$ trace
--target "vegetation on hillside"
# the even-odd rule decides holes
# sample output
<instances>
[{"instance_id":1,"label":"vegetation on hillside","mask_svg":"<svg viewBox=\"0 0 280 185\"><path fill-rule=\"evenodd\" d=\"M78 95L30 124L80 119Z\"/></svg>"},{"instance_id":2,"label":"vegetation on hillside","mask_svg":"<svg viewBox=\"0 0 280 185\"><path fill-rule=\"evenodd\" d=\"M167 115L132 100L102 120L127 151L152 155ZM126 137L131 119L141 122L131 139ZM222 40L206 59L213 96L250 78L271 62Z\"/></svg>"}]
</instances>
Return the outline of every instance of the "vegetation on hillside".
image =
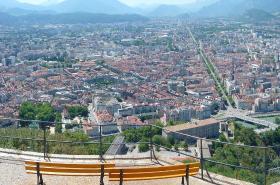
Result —
<instances>
[{"instance_id":1,"label":"vegetation on hillside","mask_svg":"<svg viewBox=\"0 0 280 185\"><path fill-rule=\"evenodd\" d=\"M171 137L163 137L162 134L162 130L161 128L163 127L162 123L158 122L155 124L159 127L154 127L146 126L138 128L132 128L124 131L123 134L125 137L126 142L131 143L140 143L139 146L139 152L146 152L150 149L149 146L150 139L152 142L152 144L156 146L156 150L160 152L160 147L163 147L169 150L173 148L174 150L178 151L179 147L184 149L186 152L188 149L188 145L186 141L178 141Z\"/></svg>"},{"instance_id":2,"label":"vegetation on hillside","mask_svg":"<svg viewBox=\"0 0 280 185\"><path fill-rule=\"evenodd\" d=\"M47 131L46 137L49 142L47 142L47 152L51 154L58 154L81 155L99 155L100 149L99 144L92 144L92 142L88 136L82 132L73 132L75 133L66 132L62 134L58 134L52 135ZM18 128L20 129L12 128L7 128L5 129L0 129L0 148L14 149L26 151L43 152L44 150L43 131L38 129ZM102 139L102 143L109 143L113 142L114 136L110 136ZM103 154L107 151L110 145L106 145L104 144L101 149ZM21 139L19 138L30 138L28 139Z\"/></svg>"},{"instance_id":3,"label":"vegetation on hillside","mask_svg":"<svg viewBox=\"0 0 280 185\"><path fill-rule=\"evenodd\" d=\"M227 144L215 143L213 146L213 157L210 159L212 160L228 164L233 165L251 168L257 171L252 171L245 169L236 168L228 166L220 165L209 162L206 162L207 169L210 171L227 176L251 182L258 184L264 184L264 171L265 167L269 169L276 167L280 165L279 150L280 148L256 148L244 146L241 145L260 146L280 145L280 128L275 131L271 131L264 133L260 135L256 134L253 129L246 128L239 125L235 123L235 136L233 140L228 140L225 136L220 136L220 140L224 142L229 142L237 144L241 144L239 146ZM280 178L278 175L272 174L268 174L267 180L269 183L278 182Z\"/></svg>"}]
</instances>

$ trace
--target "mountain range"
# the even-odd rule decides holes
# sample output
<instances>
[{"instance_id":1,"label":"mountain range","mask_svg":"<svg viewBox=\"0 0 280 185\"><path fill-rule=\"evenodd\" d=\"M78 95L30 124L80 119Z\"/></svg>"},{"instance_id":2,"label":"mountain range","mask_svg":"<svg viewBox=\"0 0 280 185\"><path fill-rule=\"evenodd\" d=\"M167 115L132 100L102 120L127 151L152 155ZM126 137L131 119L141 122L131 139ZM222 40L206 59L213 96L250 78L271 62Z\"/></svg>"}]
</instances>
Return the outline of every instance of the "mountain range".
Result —
<instances>
[{"instance_id":1,"label":"mountain range","mask_svg":"<svg viewBox=\"0 0 280 185\"><path fill-rule=\"evenodd\" d=\"M123 15L119 15L99 14L85 13L81 13L75 12L77 13L72 13L50 14L30 14L18 16L14 16L7 13L0 13L0 24L3 25L9 25L30 24L77 24L98 23L109 23L130 22L141 22L149 20L145 17L140 15L135 14Z\"/></svg>"},{"instance_id":2,"label":"mountain range","mask_svg":"<svg viewBox=\"0 0 280 185\"><path fill-rule=\"evenodd\" d=\"M55 5L49 8L58 12L68 13L71 12L85 12L96 13L115 14L134 13L136 13L131 8L122 3L117 0L67 0Z\"/></svg>"},{"instance_id":3,"label":"mountain range","mask_svg":"<svg viewBox=\"0 0 280 185\"><path fill-rule=\"evenodd\" d=\"M201 10L196 13L197 16L208 17L217 17L234 16L238 16L243 15L247 11L253 9L258 10L262 10L271 13L280 11L280 1L278 0L219 0L219 1L201 9Z\"/></svg>"},{"instance_id":4,"label":"mountain range","mask_svg":"<svg viewBox=\"0 0 280 185\"><path fill-rule=\"evenodd\" d=\"M66 0L60 3L56 4L46 4L38 6L18 2L17 0L0 0L0 10L8 12L12 9L16 15L16 10L20 10L21 15L25 9L26 13L33 11L42 11L62 13L84 12L91 13L118 14L127 14L134 13L141 14L147 16L159 17L164 16L175 16L179 14L183 14L189 12L193 12L198 10L205 6L217 1L218 0L197 0L197 2L189 4L175 5L160 4L149 7L130 7L122 3L118 0Z\"/></svg>"},{"instance_id":5,"label":"mountain range","mask_svg":"<svg viewBox=\"0 0 280 185\"><path fill-rule=\"evenodd\" d=\"M19 15L39 13L46 13L50 14L55 13L70 13L79 12L99 14L141 14L146 16L155 17L165 17L176 16L180 14L184 14L188 13L192 16L199 17L215 17L234 16L238 16L243 15L247 11L251 9L256 9L265 11L271 14L276 12L280 12L280 0L196 0L196 2L190 4L174 5L159 4L155 8L149 9L142 7L130 7L122 3L118 0L66 0L60 3L54 4L37 5L32 5L24 3L21 3L16 0L0 0L0 12L10 13L14 15Z\"/></svg>"},{"instance_id":6,"label":"mountain range","mask_svg":"<svg viewBox=\"0 0 280 185\"><path fill-rule=\"evenodd\" d=\"M250 21L268 21L276 18L277 17L273 15L268 13L269 12L266 12L262 10L255 9L251 9L247 11L246 12L246 13L242 15L244 15L244 19L246 19Z\"/></svg>"}]
</instances>

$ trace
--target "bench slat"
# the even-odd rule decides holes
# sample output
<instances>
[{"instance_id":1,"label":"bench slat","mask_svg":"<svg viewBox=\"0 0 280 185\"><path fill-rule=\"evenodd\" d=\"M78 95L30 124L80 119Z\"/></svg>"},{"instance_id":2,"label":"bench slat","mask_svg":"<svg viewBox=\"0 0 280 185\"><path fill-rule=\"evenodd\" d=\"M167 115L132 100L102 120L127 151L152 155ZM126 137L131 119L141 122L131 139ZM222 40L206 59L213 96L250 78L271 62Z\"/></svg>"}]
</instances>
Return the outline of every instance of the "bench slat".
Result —
<instances>
[{"instance_id":1,"label":"bench slat","mask_svg":"<svg viewBox=\"0 0 280 185\"><path fill-rule=\"evenodd\" d=\"M123 171L123 173L133 173L150 172L158 172L162 171L179 170L185 170L187 166L185 165L178 165L176 166L168 166L152 167L146 167L136 168L115 168L110 171L112 173L120 173L120 170L122 169Z\"/></svg>"},{"instance_id":2,"label":"bench slat","mask_svg":"<svg viewBox=\"0 0 280 185\"><path fill-rule=\"evenodd\" d=\"M124 178L123 181L136 181L149 180L164 179L172 178L176 178L181 177L186 175L184 174L177 174L175 175L166 176L150 177L146 177L136 178L138 177L134 178ZM109 178L109 181L120 181L120 178ZM188 175L193 176L197 175L197 173L191 173Z\"/></svg>"},{"instance_id":3,"label":"bench slat","mask_svg":"<svg viewBox=\"0 0 280 185\"><path fill-rule=\"evenodd\" d=\"M91 168L93 169L85 168L86 169L82 168L56 168L44 167L40 167L40 173L46 172L50 172L54 173L58 172L63 173L99 173L100 175L101 169L102 168ZM27 166L25 167L26 171L32 171L37 172L37 167L31 166ZM108 167L103 170L108 173L109 171Z\"/></svg>"},{"instance_id":4,"label":"bench slat","mask_svg":"<svg viewBox=\"0 0 280 185\"><path fill-rule=\"evenodd\" d=\"M200 167L200 163L190 163L186 165L190 166L188 167L191 168L196 167Z\"/></svg>"},{"instance_id":5,"label":"bench slat","mask_svg":"<svg viewBox=\"0 0 280 185\"><path fill-rule=\"evenodd\" d=\"M189 170L189 173L188 171L189 176L193 176L198 174L200 167L200 163L193 163L189 164L180 165L168 166L159 167L139 168L115 168L110 171L109 176L109 180L112 181L120 181L121 175L121 169L123 173L122 176L123 181L136 181L147 180L160 179L171 178L182 177L186 175L186 170L188 166Z\"/></svg>"},{"instance_id":6,"label":"bench slat","mask_svg":"<svg viewBox=\"0 0 280 185\"><path fill-rule=\"evenodd\" d=\"M96 168L101 168L102 163L100 164L82 164L60 163L41 162L38 162L40 165L40 167L49 167L66 168L91 168L89 169ZM36 166L37 164L37 162L29 161L27 161L26 160L25 165L32 166ZM115 167L115 164L109 163L105 163L103 164L105 168L111 168Z\"/></svg>"},{"instance_id":7,"label":"bench slat","mask_svg":"<svg viewBox=\"0 0 280 185\"><path fill-rule=\"evenodd\" d=\"M123 173L123 179L130 178L142 178L157 177L174 176L174 175L179 177L181 176L185 176L186 174L186 169L182 169L184 170L174 170L155 172L150 172L132 173ZM120 178L120 173L110 173L109 176L109 178ZM191 168L190 173L194 173L199 171L199 169L192 169Z\"/></svg>"},{"instance_id":8,"label":"bench slat","mask_svg":"<svg viewBox=\"0 0 280 185\"><path fill-rule=\"evenodd\" d=\"M100 176L100 173L68 173L52 172L43 172L40 174L44 175L57 176ZM34 171L26 171L27 174L35 174L38 172ZM107 176L110 174L108 173L103 174L106 176Z\"/></svg>"},{"instance_id":9,"label":"bench slat","mask_svg":"<svg viewBox=\"0 0 280 185\"><path fill-rule=\"evenodd\" d=\"M153 167L149 167L137 168L114 168L109 172L114 173L120 173L120 170L122 169L123 171L123 173L133 173L150 172L164 171L175 170L184 170L188 167L187 166L186 164L182 165L167 166ZM189 169L195 169L200 168L200 163L193 163L191 164L187 164L189 165Z\"/></svg>"}]
</instances>

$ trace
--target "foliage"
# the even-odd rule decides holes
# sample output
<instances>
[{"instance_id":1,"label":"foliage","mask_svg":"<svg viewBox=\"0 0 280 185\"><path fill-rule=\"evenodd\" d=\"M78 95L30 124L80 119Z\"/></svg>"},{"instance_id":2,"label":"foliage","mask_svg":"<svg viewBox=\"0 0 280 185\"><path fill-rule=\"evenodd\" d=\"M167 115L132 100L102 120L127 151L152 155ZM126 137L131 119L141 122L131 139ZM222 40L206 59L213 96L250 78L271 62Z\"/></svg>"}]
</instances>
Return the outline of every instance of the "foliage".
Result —
<instances>
[{"instance_id":1,"label":"foliage","mask_svg":"<svg viewBox=\"0 0 280 185\"><path fill-rule=\"evenodd\" d=\"M163 146L169 149L173 148L172 147L172 144L170 143L170 139L163 137L160 135L154 135L152 139L153 143L157 145Z\"/></svg>"},{"instance_id":2,"label":"foliage","mask_svg":"<svg viewBox=\"0 0 280 185\"><path fill-rule=\"evenodd\" d=\"M189 149L189 146L187 141L182 141L180 144L180 145L183 149L186 153Z\"/></svg>"},{"instance_id":3,"label":"foliage","mask_svg":"<svg viewBox=\"0 0 280 185\"><path fill-rule=\"evenodd\" d=\"M209 171L231 177L259 184L263 181L263 172L265 165L265 161L267 167L270 168L278 166L279 157L276 150L271 148L266 149L258 147L256 148L252 147L242 146L242 144L254 146L260 146L273 144L277 144L280 140L280 128L275 131L270 131L260 135L256 134L253 129L249 129L241 126L235 123L235 137L233 141L236 144L240 144L239 146L235 145L220 143L214 143L213 146L214 151L213 156L211 160L221 162L232 165L254 168L260 171L258 172L246 170L241 170L238 168L229 167L208 162L207 161L206 165ZM271 182L276 182L280 180L278 176L271 176L267 179ZM223 142L228 142L227 138L222 134L218 139Z\"/></svg>"},{"instance_id":4,"label":"foliage","mask_svg":"<svg viewBox=\"0 0 280 185\"><path fill-rule=\"evenodd\" d=\"M68 112L70 118L73 119L76 117L80 116L81 117L87 117L89 113L88 110L89 109L85 106L70 106L66 108Z\"/></svg>"},{"instance_id":5,"label":"foliage","mask_svg":"<svg viewBox=\"0 0 280 185\"><path fill-rule=\"evenodd\" d=\"M24 102L26 103L22 103L19 110L19 118L25 120L31 120L48 121L50 122L59 121L60 117L59 113L55 111L55 109L48 103L40 103ZM21 121L20 124L22 127L26 127L32 122L28 121Z\"/></svg>"},{"instance_id":6,"label":"foliage","mask_svg":"<svg viewBox=\"0 0 280 185\"><path fill-rule=\"evenodd\" d=\"M160 152L160 146L156 146L156 151L159 152Z\"/></svg>"},{"instance_id":7,"label":"foliage","mask_svg":"<svg viewBox=\"0 0 280 185\"><path fill-rule=\"evenodd\" d=\"M123 134L125 137L126 142L132 143L131 142L135 143L140 141L142 139L148 139L156 135L161 135L162 129L161 130L162 125L161 123L157 123L155 124L159 127L144 126L139 128L132 128L124 131Z\"/></svg>"},{"instance_id":8,"label":"foliage","mask_svg":"<svg viewBox=\"0 0 280 185\"><path fill-rule=\"evenodd\" d=\"M177 144L174 145L174 150L177 151L179 151L179 145Z\"/></svg>"},{"instance_id":9,"label":"foliage","mask_svg":"<svg viewBox=\"0 0 280 185\"><path fill-rule=\"evenodd\" d=\"M275 124L280 125L280 117L276 117L278 118L275 118Z\"/></svg>"},{"instance_id":10,"label":"foliage","mask_svg":"<svg viewBox=\"0 0 280 185\"><path fill-rule=\"evenodd\" d=\"M81 132L73 132L75 133L66 132L62 134L58 133L52 136L49 132L46 134L47 140L54 140L57 142L47 142L47 149L48 153L55 154L83 155L98 155L100 151L99 144L87 144L91 141L89 137L85 134ZM42 152L44 151L43 146L43 130L23 128L16 129L14 128L8 128L6 129L0 129L0 136L12 136L14 139L2 138L0 140L0 148L16 149L21 150L27 151ZM115 136L111 136L101 139L105 143L111 143ZM103 145L102 150L103 155L108 149L109 145ZM32 140L16 139L14 138L24 138L41 139L39 140ZM85 144L81 144L80 142L86 142Z\"/></svg>"},{"instance_id":11,"label":"foliage","mask_svg":"<svg viewBox=\"0 0 280 185\"><path fill-rule=\"evenodd\" d=\"M174 139L170 137L166 138L161 136L162 132L162 123L159 122L155 124L159 127L144 126L139 128L137 128L129 129L124 131L123 134L125 137L126 142L130 143L145 142L149 142L150 138L152 138L152 142L157 145L160 145L168 149L170 149L175 145L175 141ZM139 151L145 151L147 148L146 144L139 144ZM161 150L160 149L158 146L157 151Z\"/></svg>"},{"instance_id":12,"label":"foliage","mask_svg":"<svg viewBox=\"0 0 280 185\"><path fill-rule=\"evenodd\" d=\"M280 128L278 128L274 131L269 131L262 134L260 136L262 140L266 146L271 146L280 145ZM277 148L276 146L275 148ZM276 151L278 151L277 149Z\"/></svg>"},{"instance_id":13,"label":"foliage","mask_svg":"<svg viewBox=\"0 0 280 185\"><path fill-rule=\"evenodd\" d=\"M144 142L142 143L140 143L138 147L140 153L149 151L150 148L148 143L143 143L145 142L149 142L148 141L147 139L143 139L139 142Z\"/></svg>"},{"instance_id":14,"label":"foliage","mask_svg":"<svg viewBox=\"0 0 280 185\"><path fill-rule=\"evenodd\" d=\"M57 123L55 126L55 132L58 133L62 133L62 123Z\"/></svg>"}]
</instances>

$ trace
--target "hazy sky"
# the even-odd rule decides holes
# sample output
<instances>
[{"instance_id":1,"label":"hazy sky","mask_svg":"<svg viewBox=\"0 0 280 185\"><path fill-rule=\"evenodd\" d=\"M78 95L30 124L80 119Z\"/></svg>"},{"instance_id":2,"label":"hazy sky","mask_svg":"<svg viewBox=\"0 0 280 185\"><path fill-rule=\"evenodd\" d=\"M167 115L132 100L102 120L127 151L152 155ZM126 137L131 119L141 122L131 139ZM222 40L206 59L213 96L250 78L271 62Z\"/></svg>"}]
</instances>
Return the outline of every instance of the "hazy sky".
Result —
<instances>
[{"instance_id":1,"label":"hazy sky","mask_svg":"<svg viewBox=\"0 0 280 185\"><path fill-rule=\"evenodd\" d=\"M128 5L132 6L144 4L146 5L155 4L184 4L196 1L197 0L118 0ZM17 1L25 2L33 4L38 4L45 3L49 1L53 2L64 1L62 0L19 0Z\"/></svg>"}]
</instances>

